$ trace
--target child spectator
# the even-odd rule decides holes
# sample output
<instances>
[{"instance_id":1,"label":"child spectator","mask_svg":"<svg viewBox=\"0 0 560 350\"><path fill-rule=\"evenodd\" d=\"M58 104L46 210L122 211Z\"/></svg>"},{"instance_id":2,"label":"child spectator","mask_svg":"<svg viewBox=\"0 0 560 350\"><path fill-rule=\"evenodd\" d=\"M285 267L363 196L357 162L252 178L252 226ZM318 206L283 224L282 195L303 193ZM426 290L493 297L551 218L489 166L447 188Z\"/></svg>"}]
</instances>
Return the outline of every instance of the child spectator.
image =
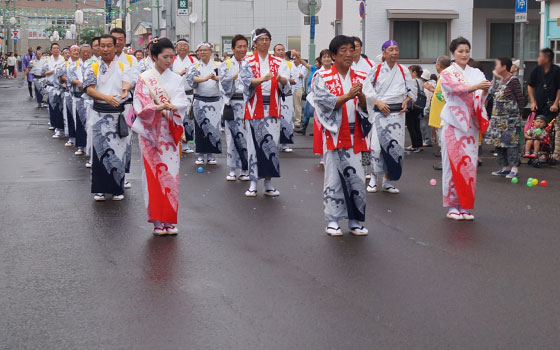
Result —
<instances>
[{"instance_id":1,"label":"child spectator","mask_svg":"<svg viewBox=\"0 0 560 350\"><path fill-rule=\"evenodd\" d=\"M526 142L524 158L536 158L541 146L542 142L547 134L546 129L546 125L545 116L540 115L535 117L534 124L525 134ZM530 151L533 150L533 153Z\"/></svg>"}]
</instances>

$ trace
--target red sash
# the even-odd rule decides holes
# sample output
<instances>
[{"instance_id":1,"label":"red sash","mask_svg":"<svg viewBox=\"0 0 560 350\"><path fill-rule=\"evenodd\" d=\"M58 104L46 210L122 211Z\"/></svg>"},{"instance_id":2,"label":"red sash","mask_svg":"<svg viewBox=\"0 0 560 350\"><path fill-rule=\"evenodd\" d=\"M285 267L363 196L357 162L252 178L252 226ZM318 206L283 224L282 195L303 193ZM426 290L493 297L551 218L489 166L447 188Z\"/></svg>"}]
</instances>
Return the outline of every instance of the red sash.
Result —
<instances>
[{"instance_id":1,"label":"red sash","mask_svg":"<svg viewBox=\"0 0 560 350\"><path fill-rule=\"evenodd\" d=\"M352 142L350 127L348 119L348 112L345 102L342 106L342 120L338 135L338 141L336 145L330 132L325 129L325 133L328 150L332 150L342 148L348 149L353 148L355 153L357 153L369 151L365 138L362 131L361 122L361 117L357 110L359 98L355 97L353 103L355 104L356 112L354 135L354 145ZM344 94L342 85L336 66L333 65L332 69L319 72L324 80L327 87L332 94L338 97L342 96ZM357 72L350 68L349 72L351 79L352 85L362 81L367 77L358 72ZM332 79L326 79L330 77Z\"/></svg>"},{"instance_id":2,"label":"red sash","mask_svg":"<svg viewBox=\"0 0 560 350\"><path fill-rule=\"evenodd\" d=\"M280 110L279 92L277 76L279 67L281 63L281 59L268 55L270 72L275 76L270 80L271 84L270 103L269 116L279 118L281 117ZM267 116L264 115L264 108L262 90L262 86L258 85L255 89L255 95L247 102L245 109L245 114L244 119L248 120L257 119L263 119ZM260 78L260 60L257 52L254 55L246 58L246 60L250 67L255 78Z\"/></svg>"}]
</instances>

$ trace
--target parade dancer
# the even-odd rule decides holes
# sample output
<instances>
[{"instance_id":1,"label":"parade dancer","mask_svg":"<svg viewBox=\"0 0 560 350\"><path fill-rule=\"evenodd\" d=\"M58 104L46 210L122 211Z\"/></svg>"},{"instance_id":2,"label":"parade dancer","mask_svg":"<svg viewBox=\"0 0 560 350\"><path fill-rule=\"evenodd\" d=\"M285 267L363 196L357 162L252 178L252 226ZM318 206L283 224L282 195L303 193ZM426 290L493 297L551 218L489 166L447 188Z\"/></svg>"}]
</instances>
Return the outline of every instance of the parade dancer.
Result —
<instances>
[{"instance_id":1,"label":"parade dancer","mask_svg":"<svg viewBox=\"0 0 560 350\"><path fill-rule=\"evenodd\" d=\"M443 206L448 208L447 217L454 220L474 220L474 215L468 211L473 209L476 195L476 186L478 159L479 135L484 134L489 124L485 106L485 101L488 90L492 85L480 70L468 66L471 47L469 40L459 37L451 42L449 49L456 61L442 72L440 76L441 84L446 103L441 113L442 134L441 139L442 166Z\"/></svg>"},{"instance_id":2,"label":"parade dancer","mask_svg":"<svg viewBox=\"0 0 560 350\"><path fill-rule=\"evenodd\" d=\"M65 145L67 147L75 147L77 132L76 125L77 125L73 95L72 79L69 79L70 71L76 67L79 63L80 49L77 45L73 45L69 50L63 50L68 51L69 55L64 66L58 74L62 74L60 78L65 87L64 96L64 108L63 113L66 124L65 127L69 138Z\"/></svg>"},{"instance_id":3,"label":"parade dancer","mask_svg":"<svg viewBox=\"0 0 560 350\"><path fill-rule=\"evenodd\" d=\"M128 97L125 102L125 109L124 114L129 124L132 124L133 112L132 102L135 85L140 73L138 62L133 56L126 53L123 50L126 43L126 32L121 28L114 28L109 32L116 40L116 56L118 61L125 65L125 72L129 76L125 79L131 83L131 90ZM126 156L126 168L125 172L126 174L130 173L132 153L132 136L127 139L129 143L127 147ZM125 180L124 188L127 189L131 188L131 184L129 181Z\"/></svg>"},{"instance_id":4,"label":"parade dancer","mask_svg":"<svg viewBox=\"0 0 560 350\"><path fill-rule=\"evenodd\" d=\"M281 90L281 125L280 142L282 152L290 153L294 150L287 145L294 144L293 138L294 130L294 117L295 113L294 108L294 101L292 89L292 86L296 84L295 77L297 73L294 64L288 60L286 60L286 55L285 48L281 43L274 46L274 56L285 60L287 66L289 71L289 84L284 85Z\"/></svg>"},{"instance_id":5,"label":"parade dancer","mask_svg":"<svg viewBox=\"0 0 560 350\"><path fill-rule=\"evenodd\" d=\"M361 152L369 152L369 133L372 127L372 122L368 116L366 97L362 91L362 84L366 77L365 73L351 69L354 47L353 38L341 35L334 38L328 46L335 63L331 69L319 71L312 82L312 91L316 115L323 128L324 162L325 169L323 198L325 218L328 223L326 233L332 236L341 236L343 233L339 225L339 220L348 219L349 229L354 235L363 236L368 234L368 230L359 223L365 221L366 194L365 189L365 171L363 166Z\"/></svg>"},{"instance_id":6,"label":"parade dancer","mask_svg":"<svg viewBox=\"0 0 560 350\"><path fill-rule=\"evenodd\" d=\"M126 80L129 76L126 72L124 64L116 60L115 53L116 40L112 35L105 34L100 37L101 60L92 64L87 70L84 79L83 86L87 94L94 99L93 108L89 116L92 120L92 192L96 201L105 201L105 194L109 193L113 195L112 199L118 201L124 199L124 189L126 158L129 134L124 118L125 102L128 97L131 86L130 82Z\"/></svg>"},{"instance_id":7,"label":"parade dancer","mask_svg":"<svg viewBox=\"0 0 560 350\"><path fill-rule=\"evenodd\" d=\"M86 132L87 136L86 149L86 153L90 158L85 164L85 168L91 168L92 161L93 157L92 149L93 139L92 134L93 120L92 116L93 100L88 94L83 94L82 97L86 110ZM100 38L98 37L94 37L91 43L92 57L86 61L84 61L84 65L82 71L84 74L93 63L100 61L100 44L99 46Z\"/></svg>"},{"instance_id":8,"label":"parade dancer","mask_svg":"<svg viewBox=\"0 0 560 350\"><path fill-rule=\"evenodd\" d=\"M47 58L46 62L40 75L46 75L48 97L49 111L50 125L49 130L56 130L52 137L56 139L62 138L64 129L64 123L62 111L63 101L62 90L59 86L59 81L55 76L55 71L57 67L64 64L65 60L60 54L60 47L58 43L52 43L50 48L51 56Z\"/></svg>"},{"instance_id":9,"label":"parade dancer","mask_svg":"<svg viewBox=\"0 0 560 350\"><path fill-rule=\"evenodd\" d=\"M68 81L72 84L71 93L72 91L73 106L72 115L74 116L76 123L76 145L77 149L74 154L77 156L81 156L85 154L85 148L87 144L87 134L86 130L87 118L87 107L84 98L83 84L84 78L84 66L92 56L91 46L88 44L83 44L79 49L80 60L68 66Z\"/></svg>"},{"instance_id":10,"label":"parade dancer","mask_svg":"<svg viewBox=\"0 0 560 350\"><path fill-rule=\"evenodd\" d=\"M155 39L150 49L150 54L155 66L141 74L136 84L134 99L134 110L137 116L133 124L133 130L138 133L140 146L142 153L142 174L144 195L148 222L153 223L153 235L174 235L178 233L177 224L177 214L179 202L180 158L180 150L179 146L183 133L182 118L187 108L188 103L185 97L185 80L170 70L174 54L174 48L172 43L168 38Z\"/></svg>"},{"instance_id":11,"label":"parade dancer","mask_svg":"<svg viewBox=\"0 0 560 350\"><path fill-rule=\"evenodd\" d=\"M172 70L186 80L186 74L189 68L197 62L197 59L188 55L189 49L189 42L185 39L179 39L176 44L177 55L174 59L172 66ZM191 154L195 152L189 147L189 142L194 141L194 121L189 119L187 115L183 116L183 124L185 132L185 142L183 145L183 152L187 154ZM192 86L185 82L185 92L187 99L187 105L186 114L187 114L192 105L194 94Z\"/></svg>"},{"instance_id":12,"label":"parade dancer","mask_svg":"<svg viewBox=\"0 0 560 350\"><path fill-rule=\"evenodd\" d=\"M227 165L230 171L226 178L227 181L237 181L237 176L236 171L240 170L239 180L244 181L249 181L248 170L247 145L248 131L247 124L244 120L245 104L243 93L244 89L243 83L239 77L240 66L247 63L244 61L248 48L248 42L244 35L237 35L232 39L233 57L227 60L221 64L219 69L220 85L224 107L223 117L225 121L225 128L227 148Z\"/></svg>"},{"instance_id":13,"label":"parade dancer","mask_svg":"<svg viewBox=\"0 0 560 350\"><path fill-rule=\"evenodd\" d=\"M221 121L222 103L220 95L218 71L219 65L212 59L212 44L203 42L197 46L197 52L200 60L189 68L186 79L188 85L193 86L194 90L194 96L193 109L195 132L195 144L197 156L196 165L204 165L204 155L208 164L213 165L217 164L214 154L218 154L222 152L221 147Z\"/></svg>"},{"instance_id":14,"label":"parade dancer","mask_svg":"<svg viewBox=\"0 0 560 350\"><path fill-rule=\"evenodd\" d=\"M352 69L359 71L365 72L367 75L374 67L374 62L367 58L362 56L362 48L363 44L361 39L357 37L352 37L355 47L353 58Z\"/></svg>"},{"instance_id":15,"label":"parade dancer","mask_svg":"<svg viewBox=\"0 0 560 350\"><path fill-rule=\"evenodd\" d=\"M280 89L289 82L289 70L284 60L278 58L268 54L271 40L271 34L267 29L263 28L252 31L252 41L256 48L254 55L245 59L247 63L241 66L240 76L244 85L244 97L247 102L244 117L249 125L252 142L248 140L248 152L249 174L251 181L250 188L244 193L248 197L256 197L258 179L264 178L265 195L275 197L281 194L273 187L271 179L275 177L280 177L279 145L281 126L281 112Z\"/></svg>"},{"instance_id":16,"label":"parade dancer","mask_svg":"<svg viewBox=\"0 0 560 350\"><path fill-rule=\"evenodd\" d=\"M46 106L43 101L44 95L46 93L45 86L45 76L43 73L43 69L46 65L47 57L42 55L41 47L40 46L36 49L34 58L29 62L25 71L23 79L30 74L33 78L33 86L36 100L37 104L37 108L42 108Z\"/></svg>"},{"instance_id":17,"label":"parade dancer","mask_svg":"<svg viewBox=\"0 0 560 350\"><path fill-rule=\"evenodd\" d=\"M364 83L364 90L368 103L368 113L374 117L374 124L371 137L373 166L374 172L367 187L367 192L373 193L377 192L377 177L383 177L382 190L389 193L396 194L400 192L391 182L401 179L404 154L405 130L405 114L409 101L416 101L417 88L412 79L409 70L397 63L399 56L399 47L397 42L393 40L388 40L382 46L384 62L376 66L369 72L367 79Z\"/></svg>"}]
</instances>

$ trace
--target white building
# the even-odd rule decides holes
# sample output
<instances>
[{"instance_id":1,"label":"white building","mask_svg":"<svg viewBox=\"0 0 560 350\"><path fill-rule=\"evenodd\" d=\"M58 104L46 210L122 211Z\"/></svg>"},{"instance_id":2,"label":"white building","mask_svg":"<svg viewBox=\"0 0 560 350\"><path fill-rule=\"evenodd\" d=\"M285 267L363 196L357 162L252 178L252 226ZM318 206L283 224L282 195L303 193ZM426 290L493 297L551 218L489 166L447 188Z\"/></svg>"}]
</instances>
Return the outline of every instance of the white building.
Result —
<instances>
[{"instance_id":1,"label":"white building","mask_svg":"<svg viewBox=\"0 0 560 350\"><path fill-rule=\"evenodd\" d=\"M458 36L463 36L470 40L473 46L472 53L474 60L489 61L499 56L517 57L519 50L519 24L514 24L514 12L515 0L367 0L365 52L368 57L375 59L381 52L382 43L389 39L399 41L402 63L429 65L440 55L449 53L447 49L450 40ZM317 32L317 50L328 47L328 43L335 33L336 7L338 2L342 3L342 34L361 37L361 21L359 17L358 1L324 0L322 9L318 15L320 23ZM535 60L539 51L540 20L539 13L540 3L534 0L529 0L528 23L526 27L525 46L526 60ZM305 27L306 34L301 36L308 37L309 27ZM308 40L304 38L303 43L307 44Z\"/></svg>"},{"instance_id":2,"label":"white building","mask_svg":"<svg viewBox=\"0 0 560 350\"><path fill-rule=\"evenodd\" d=\"M177 24L176 33L178 38L187 38L193 45L206 40L214 44L215 51L222 52L226 51L231 52L231 40L234 35L241 34L249 37L253 29L265 27L272 33L272 44L282 43L289 49L295 49L299 51L302 47L301 36L303 24L303 18L298 8L297 0L190 0L190 7L191 15L177 16ZM208 3L208 11L206 11L206 3Z\"/></svg>"}]
</instances>

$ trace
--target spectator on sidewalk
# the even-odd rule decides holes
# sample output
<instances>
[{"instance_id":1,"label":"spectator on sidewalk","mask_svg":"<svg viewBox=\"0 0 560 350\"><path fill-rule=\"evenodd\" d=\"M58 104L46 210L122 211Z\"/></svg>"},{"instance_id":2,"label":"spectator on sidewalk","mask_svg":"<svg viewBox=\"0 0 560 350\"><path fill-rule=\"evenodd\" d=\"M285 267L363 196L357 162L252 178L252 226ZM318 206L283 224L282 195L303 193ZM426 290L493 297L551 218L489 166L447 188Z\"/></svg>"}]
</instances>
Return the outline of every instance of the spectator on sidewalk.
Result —
<instances>
[{"instance_id":1,"label":"spectator on sidewalk","mask_svg":"<svg viewBox=\"0 0 560 350\"><path fill-rule=\"evenodd\" d=\"M546 48L539 51L538 61L538 65L531 74L528 83L529 97L532 111L536 112L536 114L545 116L547 124L558 115L560 96L560 68L554 64L554 53L550 48Z\"/></svg>"}]
</instances>

